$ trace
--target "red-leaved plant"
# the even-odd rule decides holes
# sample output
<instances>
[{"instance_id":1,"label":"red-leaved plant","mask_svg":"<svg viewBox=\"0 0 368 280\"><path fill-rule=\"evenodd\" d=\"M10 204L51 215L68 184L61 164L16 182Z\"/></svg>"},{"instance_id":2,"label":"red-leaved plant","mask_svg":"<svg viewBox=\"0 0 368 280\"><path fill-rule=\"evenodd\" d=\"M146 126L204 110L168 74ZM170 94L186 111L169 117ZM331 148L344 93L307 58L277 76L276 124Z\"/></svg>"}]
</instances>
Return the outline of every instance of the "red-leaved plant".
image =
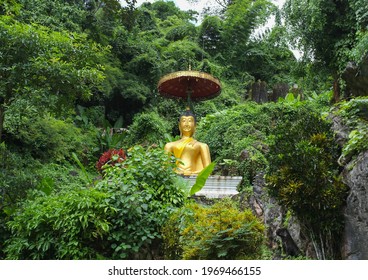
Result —
<instances>
[{"instance_id":1,"label":"red-leaved plant","mask_svg":"<svg viewBox=\"0 0 368 280\"><path fill-rule=\"evenodd\" d=\"M109 150L103 153L96 164L96 169L97 167L98 172L102 173L104 165L109 164L110 166L114 166L115 164L123 162L126 158L126 154L124 150L122 149L109 149Z\"/></svg>"}]
</instances>

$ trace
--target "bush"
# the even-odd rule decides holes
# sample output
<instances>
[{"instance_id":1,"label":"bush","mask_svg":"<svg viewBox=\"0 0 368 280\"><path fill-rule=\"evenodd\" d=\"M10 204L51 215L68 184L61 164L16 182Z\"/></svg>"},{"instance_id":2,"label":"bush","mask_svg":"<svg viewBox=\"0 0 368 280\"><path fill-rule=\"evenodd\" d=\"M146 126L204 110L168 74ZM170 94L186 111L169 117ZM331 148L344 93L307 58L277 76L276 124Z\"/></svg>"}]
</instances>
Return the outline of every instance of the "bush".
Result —
<instances>
[{"instance_id":1,"label":"bush","mask_svg":"<svg viewBox=\"0 0 368 280\"><path fill-rule=\"evenodd\" d=\"M72 123L68 121L59 120L49 116L30 119L12 135L16 140L21 142L23 151L29 151L35 159L37 158L45 162L61 162L66 160L70 160L73 152L77 154L79 157L87 160L93 157L94 150L98 147L95 131L84 131L77 127Z\"/></svg>"},{"instance_id":2,"label":"bush","mask_svg":"<svg viewBox=\"0 0 368 280\"><path fill-rule=\"evenodd\" d=\"M93 187L87 188L81 187L65 188L57 192L33 191L27 199L14 214L14 219L7 223L12 235L7 241L5 251L8 259L140 259L157 257L160 252L159 248L161 236L159 230L165 223L174 209L183 205L186 191L177 183L178 177L174 172L175 160L171 161L162 149L153 148L145 149L137 145L129 150L126 160L104 169L104 178Z\"/></svg>"},{"instance_id":3,"label":"bush","mask_svg":"<svg viewBox=\"0 0 368 280\"><path fill-rule=\"evenodd\" d=\"M349 135L349 141L344 145L341 158L344 163L353 157L357 156L360 152L368 150L368 109L368 100L365 96L361 98L356 98L346 102L346 101L339 104L339 109L337 112L343 119L345 123L351 131Z\"/></svg>"},{"instance_id":4,"label":"bush","mask_svg":"<svg viewBox=\"0 0 368 280\"><path fill-rule=\"evenodd\" d=\"M21 153L12 150L3 143L0 146L0 230L0 258L2 258L3 242L11 235L6 225L16 209L18 203L24 199L29 191L35 189L47 192L69 186L78 187L84 183L72 165L60 165L53 163L43 164L26 153Z\"/></svg>"},{"instance_id":5,"label":"bush","mask_svg":"<svg viewBox=\"0 0 368 280\"><path fill-rule=\"evenodd\" d=\"M339 150L334 140L331 124L321 118L321 114L312 106L305 103L285 106L272 131L272 139L267 156L269 164L266 180L270 194L277 199L280 204L293 212L297 217L314 244L318 258L338 258L338 247L343 227L342 209L344 205L347 189L340 179L337 161L339 154Z\"/></svg>"},{"instance_id":6,"label":"bush","mask_svg":"<svg viewBox=\"0 0 368 280\"><path fill-rule=\"evenodd\" d=\"M172 215L168 223L163 229L164 242L166 258L171 259L256 259L261 257L264 238L264 226L249 210L241 211L236 207L234 202L229 199L224 199L211 206L202 206L194 202L190 203Z\"/></svg>"},{"instance_id":7,"label":"bush","mask_svg":"<svg viewBox=\"0 0 368 280\"><path fill-rule=\"evenodd\" d=\"M112 166L118 163L120 163L126 159L126 155L124 150L122 149L117 150L115 149L109 149L109 150L103 153L96 164L96 168L99 173L102 173L105 166L107 164Z\"/></svg>"},{"instance_id":8,"label":"bush","mask_svg":"<svg viewBox=\"0 0 368 280\"><path fill-rule=\"evenodd\" d=\"M13 235L8 239L5 251L8 259L94 259L98 258L98 252L103 250L103 244L101 240L107 237L110 225L108 219L116 210L107 203L108 195L94 189L65 189L56 195L46 196L39 196L34 199L25 201L22 208L17 212L13 220L7 223Z\"/></svg>"},{"instance_id":9,"label":"bush","mask_svg":"<svg viewBox=\"0 0 368 280\"><path fill-rule=\"evenodd\" d=\"M165 136L169 131L169 124L163 119L159 116L157 112L153 111L146 113L142 113L136 116L135 117L132 124L129 128L129 132L128 136L126 140L126 145L129 146L140 144L148 145L153 144L160 144L164 145L165 141Z\"/></svg>"},{"instance_id":10,"label":"bush","mask_svg":"<svg viewBox=\"0 0 368 280\"><path fill-rule=\"evenodd\" d=\"M243 188L251 185L255 174L259 171L264 170L267 165L267 161L264 156L267 151L267 137L272 121L272 117L271 110L252 102L249 102L215 114L206 116L198 126L196 135L200 141L206 142L209 146L212 160L217 161L219 166L222 166L221 170L216 170L223 175L232 175L243 176ZM275 105L269 104L270 109Z\"/></svg>"},{"instance_id":11,"label":"bush","mask_svg":"<svg viewBox=\"0 0 368 280\"><path fill-rule=\"evenodd\" d=\"M105 169L104 180L97 184L96 188L110 195L110 202L115 209L117 209L117 213L111 220L111 229L108 242L111 246L111 250L109 254L113 259L141 259L157 257L160 237L159 229L163 225L174 208L182 206L187 192L178 182L178 176L174 173L175 163L174 158L170 161L163 149L151 147L147 149L140 146L135 146L128 151L127 159L121 163L124 168L119 167L119 164Z\"/></svg>"}]
</instances>

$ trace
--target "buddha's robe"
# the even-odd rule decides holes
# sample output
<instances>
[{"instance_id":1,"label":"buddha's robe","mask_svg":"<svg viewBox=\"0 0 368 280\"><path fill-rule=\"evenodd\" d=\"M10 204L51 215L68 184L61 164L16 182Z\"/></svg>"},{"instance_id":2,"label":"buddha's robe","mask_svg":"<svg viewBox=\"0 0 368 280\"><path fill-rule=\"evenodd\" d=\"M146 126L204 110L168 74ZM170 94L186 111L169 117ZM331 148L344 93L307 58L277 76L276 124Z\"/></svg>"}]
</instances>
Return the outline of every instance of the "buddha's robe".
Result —
<instances>
[{"instance_id":1,"label":"buddha's robe","mask_svg":"<svg viewBox=\"0 0 368 280\"><path fill-rule=\"evenodd\" d=\"M211 162L209 155L209 149L207 145L198 141L191 137L189 137L170 143L168 143L165 149L172 152L177 159L178 173L187 174L198 174L205 167Z\"/></svg>"}]
</instances>

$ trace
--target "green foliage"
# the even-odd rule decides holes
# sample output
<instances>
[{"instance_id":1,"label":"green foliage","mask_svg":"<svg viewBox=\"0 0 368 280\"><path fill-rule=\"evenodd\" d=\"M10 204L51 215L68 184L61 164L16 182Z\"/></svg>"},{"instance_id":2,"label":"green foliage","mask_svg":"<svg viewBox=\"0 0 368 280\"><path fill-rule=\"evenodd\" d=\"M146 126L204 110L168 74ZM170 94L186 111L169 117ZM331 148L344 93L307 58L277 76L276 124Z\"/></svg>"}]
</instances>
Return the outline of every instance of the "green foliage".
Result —
<instances>
[{"instance_id":1,"label":"green foliage","mask_svg":"<svg viewBox=\"0 0 368 280\"><path fill-rule=\"evenodd\" d=\"M21 198L25 196L27 190L37 185L37 180L35 175L38 168L40 168L40 163L32 158L29 154L25 153L18 153L10 150L3 141L0 147L0 164L1 168L0 177L0 186L2 198L1 203L2 207L14 207L19 198Z\"/></svg>"},{"instance_id":2,"label":"green foliage","mask_svg":"<svg viewBox=\"0 0 368 280\"><path fill-rule=\"evenodd\" d=\"M233 68L233 73L236 77L237 72L246 72L247 70L244 63L248 60L247 52L249 49L250 38L253 31L258 27L265 23L267 18L269 17L275 6L271 2L263 0L252 1L246 0L238 0L228 7L225 13L225 22L223 26L224 30L223 35L223 41L228 42L225 49L222 54L229 64L231 68Z\"/></svg>"},{"instance_id":3,"label":"green foliage","mask_svg":"<svg viewBox=\"0 0 368 280\"><path fill-rule=\"evenodd\" d=\"M239 211L234 202L229 199L224 199L211 206L202 206L193 202L185 205L181 210L174 213L167 224L163 229L164 242L166 258L171 259L200 259L204 260L213 259L253 259L260 258L261 254L261 248L264 241L264 226L249 210Z\"/></svg>"},{"instance_id":4,"label":"green foliage","mask_svg":"<svg viewBox=\"0 0 368 280\"><path fill-rule=\"evenodd\" d=\"M105 169L104 178L92 188L77 187L69 188L63 188L59 191L45 192L32 192L28 198L15 213L13 219L7 224L12 234L8 240L5 251L8 259L99 259L103 258L114 259L138 259L156 257L155 250L160 237L159 229L164 225L169 215L175 207L180 207L184 201L184 195L187 191L181 188L181 184L177 184L177 177L173 170L175 165L174 160L170 162L164 150L155 148L145 149L139 146L134 146L129 152L128 157L123 163Z\"/></svg>"},{"instance_id":5,"label":"green foliage","mask_svg":"<svg viewBox=\"0 0 368 280\"><path fill-rule=\"evenodd\" d=\"M341 74L345 69L348 61L354 59L358 64L367 52L366 44L367 40L366 32L367 16L366 12L368 7L367 1L357 0L340 1L319 0L304 0L300 1L292 0L287 0L283 9L290 42L294 43L294 47L304 52L304 59L311 65L317 66L319 73L313 72L312 80L317 76L322 79L333 77L335 81L341 78Z\"/></svg>"},{"instance_id":6,"label":"green foliage","mask_svg":"<svg viewBox=\"0 0 368 280\"><path fill-rule=\"evenodd\" d=\"M349 135L349 139L348 143L344 147L342 156L347 157L352 155L353 154L358 154L362 151L366 151L368 148L367 140L368 138L368 132L367 125L363 124L356 127L356 129L351 131Z\"/></svg>"},{"instance_id":7,"label":"green foliage","mask_svg":"<svg viewBox=\"0 0 368 280\"><path fill-rule=\"evenodd\" d=\"M159 114L155 111L149 112L144 112L135 116L132 124L129 128L129 130L125 143L128 147L133 145L140 144L148 145L155 144L162 146L165 144L165 136L169 131L169 126L168 122L161 118Z\"/></svg>"},{"instance_id":8,"label":"green foliage","mask_svg":"<svg viewBox=\"0 0 368 280\"><path fill-rule=\"evenodd\" d=\"M363 97L343 102L338 106L338 110L337 114L343 118L344 122L349 128L351 130L348 141L343 148L341 160L345 163L349 159L354 156L358 155L359 153L368 149L368 125L367 127L368 119L368 99Z\"/></svg>"},{"instance_id":9,"label":"green foliage","mask_svg":"<svg viewBox=\"0 0 368 280\"><path fill-rule=\"evenodd\" d=\"M2 0L0 4L0 15L15 15L19 14L19 13L21 6L18 2L17 0Z\"/></svg>"},{"instance_id":10,"label":"green foliage","mask_svg":"<svg viewBox=\"0 0 368 280\"><path fill-rule=\"evenodd\" d=\"M356 32L355 37L356 42L353 48L350 53L352 60L359 64L362 61L364 57L368 55L367 51L368 41L368 32L366 27L368 20L367 9L368 11L368 3L363 0L349 0L349 6L354 12L354 19Z\"/></svg>"},{"instance_id":11,"label":"green foliage","mask_svg":"<svg viewBox=\"0 0 368 280\"><path fill-rule=\"evenodd\" d=\"M177 7L173 1L167 1L159 0L152 3L143 3L143 7L153 11L156 18L163 21L168 18L171 17L176 16L177 18L189 20L193 20L193 16L195 12L191 11L182 11Z\"/></svg>"},{"instance_id":12,"label":"green foliage","mask_svg":"<svg viewBox=\"0 0 368 280\"><path fill-rule=\"evenodd\" d=\"M83 175L84 178L86 183L92 184L92 180L90 178L88 173L86 169L79 159L77 155L73 152L72 155L72 157L82 171Z\"/></svg>"},{"instance_id":13,"label":"green foliage","mask_svg":"<svg viewBox=\"0 0 368 280\"><path fill-rule=\"evenodd\" d=\"M107 150L117 148L121 148L126 137L127 133L126 129L123 129L123 118L119 117L116 121L113 126L111 125L109 121L105 120L103 122L103 128L98 131L97 136L99 142L100 148L100 152L103 152Z\"/></svg>"},{"instance_id":14,"label":"green foliage","mask_svg":"<svg viewBox=\"0 0 368 280\"><path fill-rule=\"evenodd\" d=\"M98 256L97 252L102 238L106 238L109 231L110 224L107 218L115 213L116 209L109 205L107 200L108 195L101 192L95 189L65 189L60 193L48 196L39 196L31 200L26 200L23 205L15 215L13 220L7 224L12 232L12 237L7 241L6 252L8 259L96 259Z\"/></svg>"},{"instance_id":15,"label":"green foliage","mask_svg":"<svg viewBox=\"0 0 368 280\"><path fill-rule=\"evenodd\" d=\"M215 166L215 162L212 162L212 163L202 170L197 176L195 184L191 187L190 192L190 196L194 195L197 192L201 190L204 186L206 182L206 181L211 174Z\"/></svg>"},{"instance_id":16,"label":"green foliage","mask_svg":"<svg viewBox=\"0 0 368 280\"><path fill-rule=\"evenodd\" d=\"M227 8L225 15L226 21L225 32L226 32L225 36L232 37L232 39L228 38L229 40L233 40L234 45L231 47L235 47L239 44L242 45L247 42L253 30L264 23L274 8L274 5L268 1L260 0L255 1L243 0L237 0L231 5Z\"/></svg>"},{"instance_id":17,"label":"green foliage","mask_svg":"<svg viewBox=\"0 0 368 280\"><path fill-rule=\"evenodd\" d=\"M20 21L28 23L37 23L46 26L50 27L51 29L60 31L65 30L75 31L80 32L82 29L82 23L86 20L87 12L82 6L77 4L76 1L72 1L68 2L57 0L18 0L22 6L19 14L16 18Z\"/></svg>"},{"instance_id":18,"label":"green foliage","mask_svg":"<svg viewBox=\"0 0 368 280\"><path fill-rule=\"evenodd\" d=\"M267 156L269 164L266 180L270 194L277 199L279 203L295 213L314 243L318 258L339 258L338 242L342 232L343 224L342 210L344 205L347 189L338 176L339 172L337 161L339 150L334 140L330 125L326 120L322 119L320 113L306 102L293 105L285 105L282 113L279 117L272 132L272 139Z\"/></svg>"},{"instance_id":19,"label":"green foliage","mask_svg":"<svg viewBox=\"0 0 368 280\"><path fill-rule=\"evenodd\" d=\"M105 108L102 106L97 106L85 107L77 104L76 109L76 114L74 118L75 124L79 127L88 129L89 128L100 127L104 125L104 112Z\"/></svg>"},{"instance_id":20,"label":"green foliage","mask_svg":"<svg viewBox=\"0 0 368 280\"><path fill-rule=\"evenodd\" d=\"M30 151L34 157L47 162L48 161L60 162L72 158L72 152L75 152L78 156L87 160L92 157L94 150L97 146L97 143L94 130L83 130L76 127L73 123L56 119L50 116L41 117L37 117L34 119L28 119L24 121L23 125L13 132L13 138L22 143L24 149ZM6 127L10 127L9 131L12 129L10 124L6 123Z\"/></svg>"},{"instance_id":21,"label":"green foliage","mask_svg":"<svg viewBox=\"0 0 368 280\"><path fill-rule=\"evenodd\" d=\"M178 24L168 30L165 36L166 39L170 41L175 41L182 40L189 37L190 38L194 38L196 37L196 33L197 31L194 25L195 24L186 23L184 22L183 24L179 25Z\"/></svg>"},{"instance_id":22,"label":"green foliage","mask_svg":"<svg viewBox=\"0 0 368 280\"><path fill-rule=\"evenodd\" d=\"M50 194L55 191L64 188L78 189L84 183L83 179L72 165L63 162L63 165L52 163L41 162L35 159L26 152L20 152L11 147L7 147L3 142L0 147L0 236L0 257L4 258L4 243L11 235L10 230L6 227L6 223L14 217L14 214L18 208L18 205L32 189L34 193L43 194Z\"/></svg>"},{"instance_id":23,"label":"green foliage","mask_svg":"<svg viewBox=\"0 0 368 280\"><path fill-rule=\"evenodd\" d=\"M181 40L177 41L171 42L163 52L162 55L167 61L168 66L165 70L165 74L170 72L183 70L188 70L189 65L194 65L196 61L201 61L202 59L207 57L207 55L201 48L198 44L192 41L186 40ZM172 65L169 64L171 61Z\"/></svg>"},{"instance_id":24,"label":"green foliage","mask_svg":"<svg viewBox=\"0 0 368 280\"><path fill-rule=\"evenodd\" d=\"M272 104L266 106L262 106L249 102L214 114L208 115L199 123L196 134L199 139L209 145L212 159L218 162L222 169L216 170L224 175L238 175L243 176L243 187L249 186L257 172L265 169L267 165L264 155L267 149L267 133L269 132L271 123L271 115L267 107L272 108Z\"/></svg>"},{"instance_id":25,"label":"green foliage","mask_svg":"<svg viewBox=\"0 0 368 280\"><path fill-rule=\"evenodd\" d=\"M103 180L93 189L83 189L84 177L89 176L89 168L96 163L95 151L138 144L162 144L166 133L178 134L177 118L184 105L158 96L155 86L162 75L189 67L212 74L222 81L222 94L213 100L196 104L196 112L199 122L196 138L209 144L212 158L218 162L215 172L225 175L240 175L244 177L242 188L251 186L255 174L269 167L270 183L275 182L274 195L295 213L299 205L309 211L300 214L312 233L312 237L330 248L336 246L326 237L329 233L338 235L341 224L337 222L345 188L337 179L336 158L338 152L331 142L332 136L324 121L317 115L329 105L330 94L319 94L320 89L330 89L332 82L343 69L348 59L359 63L367 54L367 1L287 0L284 12L287 27L282 26L280 15L270 1L260 0L225 1L221 16L207 16L198 27L194 23L196 12L179 10L174 2L157 1L135 8L136 1L127 1L123 8L117 0L88 1L4 0L0 4L0 141L5 141L0 148L0 245L12 235L5 226L17 209L12 226L14 237L9 243L8 252L12 258L143 258L156 255L160 236L158 229L165 221L172 207L180 206L184 199L183 183L173 173L167 158L155 149L144 150L133 147L128 165L122 164L106 170ZM362 99L340 104L340 114L351 130L350 139L343 149L343 157L347 160L367 149L366 102ZM297 83L303 91L300 97L290 94L278 104L257 105L253 103L241 104L250 83L258 79L265 80L269 86L280 82ZM230 255L234 253L227 243L217 242L227 233L220 230L204 248ZM288 32L307 58L297 63L288 49ZM276 27L257 36L253 33L275 12ZM98 217L81 224L89 208L84 203L79 210L75 208L84 196ZM70 233L64 233L56 223L68 223ZM57 217L52 212L53 207L70 215ZM78 173L74 168L73 152L81 169ZM84 233L83 229L100 232L97 237ZM16 204L25 198L27 191L30 195L18 210ZM62 194L71 194L63 205ZM56 244L48 245L42 234L50 240ZM157 161L164 166L165 172L157 167ZM194 259L202 254L193 249ZM28 227L27 220L40 228ZM29 229L23 235L19 229L24 227ZM318 198L319 204L312 200L313 196ZM0 247L0 259L5 255ZM77 104L78 115L73 114Z\"/></svg>"},{"instance_id":26,"label":"green foliage","mask_svg":"<svg viewBox=\"0 0 368 280\"><path fill-rule=\"evenodd\" d=\"M181 188L181 185L177 183L177 177L173 170L175 166L174 161L169 161L165 152L159 148L151 148L145 149L140 146L135 146L129 150L127 159L121 163L123 169L117 164L113 167L106 169L103 181L97 184L96 188L110 195L110 202L117 211L117 215L112 218L111 223L112 224L109 239L111 258L117 259L146 258L150 253L155 244L160 237L159 228L165 223L168 216L174 208L182 205L184 201L184 195L187 191Z\"/></svg>"},{"instance_id":27,"label":"green foliage","mask_svg":"<svg viewBox=\"0 0 368 280\"><path fill-rule=\"evenodd\" d=\"M107 51L94 43L88 41L84 35L74 34L63 32L54 32L47 28L33 24L29 25L17 22L8 17L0 16L0 38L2 42L0 46L1 62L0 74L2 78L0 82L0 140L2 135L4 117L7 118L7 110L10 105L20 99L27 100L34 106L43 110L52 109L56 112L64 112L70 108L76 98L87 99L91 96L92 92L98 88L104 78L101 65L97 65L99 57Z\"/></svg>"},{"instance_id":28,"label":"green foliage","mask_svg":"<svg viewBox=\"0 0 368 280\"><path fill-rule=\"evenodd\" d=\"M368 32L366 31L358 31L357 34L357 40L358 42L352 50L351 53L351 58L352 60L357 62L358 63L362 62L365 56L367 56L368 36Z\"/></svg>"},{"instance_id":29,"label":"green foliage","mask_svg":"<svg viewBox=\"0 0 368 280\"><path fill-rule=\"evenodd\" d=\"M221 26L216 24L217 28L212 27L210 30L221 30L220 34L223 42L221 46L222 52L218 58L222 65L227 65L233 78L240 79L244 75L249 75L253 77L253 80L260 80L265 81L270 85L281 82L290 82L292 70L295 67L296 61L292 53L288 48L288 44L286 40L286 30L281 25L280 20L272 30L260 31L256 29L264 24L271 14L275 14L280 17L275 6L269 1L260 0L256 1L241 0L233 2L228 7L225 13L225 18ZM216 21L211 19L212 26ZM216 37L217 31L212 36Z\"/></svg>"},{"instance_id":30,"label":"green foliage","mask_svg":"<svg viewBox=\"0 0 368 280\"><path fill-rule=\"evenodd\" d=\"M53 189L59 189L64 186L68 186L75 187L83 184L83 180L79 175L74 166L66 162L59 164L52 162L46 162L35 159L28 153L14 150L14 148L9 148L2 142L0 152L0 164L2 172L0 174L0 187L5 195L9 197L9 200L14 206L18 200L24 198L28 190L37 188L43 184L42 181L48 182L53 185Z\"/></svg>"},{"instance_id":31,"label":"green foliage","mask_svg":"<svg viewBox=\"0 0 368 280\"><path fill-rule=\"evenodd\" d=\"M291 93L277 103L271 103L260 105L248 102L214 114L208 115L201 121L197 129L197 137L209 145L212 158L219 162L220 168L216 171L226 175L238 175L243 176L243 184L239 189L244 190L251 185L256 174L266 170L268 174L266 178L270 194L274 197L287 209L292 211L305 226L306 231L315 243L317 254L322 258L338 258L337 247L343 224L342 213L347 189L339 177L339 168L337 162L340 150L335 143L330 123L323 119L321 113L328 109L330 92L323 95L314 96L310 101L302 101Z\"/></svg>"},{"instance_id":32,"label":"green foliage","mask_svg":"<svg viewBox=\"0 0 368 280\"><path fill-rule=\"evenodd\" d=\"M199 44L203 45L203 49L212 56L214 57L222 51L223 46L222 37L223 25L223 21L219 17L215 16L206 16L203 20L199 28Z\"/></svg>"},{"instance_id":33,"label":"green foliage","mask_svg":"<svg viewBox=\"0 0 368 280\"><path fill-rule=\"evenodd\" d=\"M270 87L277 83L289 83L293 79L290 74L296 65L296 60L292 52L287 47L282 45L278 41L274 42L273 35L272 33L265 33L264 36L247 44L247 49L243 49L243 57L239 59L238 63L242 63L242 68L253 76L255 81L259 80L266 81ZM269 48L271 44L273 47Z\"/></svg>"}]
</instances>

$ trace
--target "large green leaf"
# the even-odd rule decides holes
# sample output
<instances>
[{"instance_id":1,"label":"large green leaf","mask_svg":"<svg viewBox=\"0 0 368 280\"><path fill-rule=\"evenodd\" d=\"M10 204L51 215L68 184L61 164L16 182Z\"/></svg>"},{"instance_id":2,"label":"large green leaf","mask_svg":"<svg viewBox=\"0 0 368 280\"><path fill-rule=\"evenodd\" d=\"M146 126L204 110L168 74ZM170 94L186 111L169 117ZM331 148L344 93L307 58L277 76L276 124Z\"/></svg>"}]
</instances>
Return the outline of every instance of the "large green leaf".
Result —
<instances>
[{"instance_id":1,"label":"large green leaf","mask_svg":"<svg viewBox=\"0 0 368 280\"><path fill-rule=\"evenodd\" d=\"M212 172L215 166L215 162L213 162L210 164L199 173L196 180L195 184L191 187L190 192L191 197L193 195L197 192L201 190L204 186L208 178Z\"/></svg>"}]
</instances>

